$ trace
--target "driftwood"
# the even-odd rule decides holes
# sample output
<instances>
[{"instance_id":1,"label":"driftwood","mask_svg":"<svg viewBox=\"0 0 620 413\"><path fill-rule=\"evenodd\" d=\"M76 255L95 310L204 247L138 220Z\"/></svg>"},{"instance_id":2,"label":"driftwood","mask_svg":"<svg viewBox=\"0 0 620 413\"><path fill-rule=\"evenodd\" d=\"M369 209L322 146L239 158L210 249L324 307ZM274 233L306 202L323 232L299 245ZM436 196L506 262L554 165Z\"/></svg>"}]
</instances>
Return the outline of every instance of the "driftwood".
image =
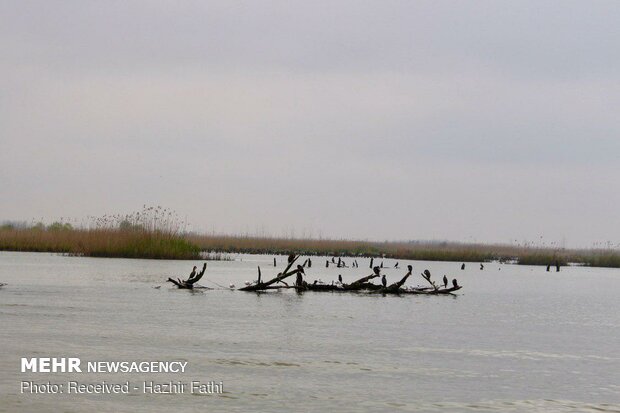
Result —
<instances>
[{"instance_id":1,"label":"driftwood","mask_svg":"<svg viewBox=\"0 0 620 413\"><path fill-rule=\"evenodd\" d=\"M375 284L369 283L370 280L380 277L380 267L373 267L373 274L359 279L350 284L343 284L343 290L350 291L354 290L371 289L382 288Z\"/></svg>"},{"instance_id":2,"label":"driftwood","mask_svg":"<svg viewBox=\"0 0 620 413\"><path fill-rule=\"evenodd\" d=\"M430 283L434 290L438 290L439 288L435 283L435 282L431 280L431 274L429 270L427 269L422 273L422 277Z\"/></svg>"},{"instance_id":3,"label":"driftwood","mask_svg":"<svg viewBox=\"0 0 620 413\"><path fill-rule=\"evenodd\" d=\"M429 287L403 287L407 280L412 274L413 269L411 265L407 265L408 270L404 277L397 282L385 287L381 285L374 284L369 281L380 276L380 267L373 267L373 274L362 278L350 284L335 283L329 284L319 283L317 280L310 284L304 283L300 286L296 287L298 291L320 291L345 292L368 291L373 294L407 294L430 295L442 295L449 294L462 288L455 279L452 282L454 287L448 288L441 288L431 280L431 274L427 269L422 274L423 278L427 280L431 286Z\"/></svg>"},{"instance_id":4,"label":"driftwood","mask_svg":"<svg viewBox=\"0 0 620 413\"><path fill-rule=\"evenodd\" d=\"M431 278L431 271L425 270L421 276L429 283L431 287L403 287L408 278L412 275L413 267L408 265L408 270L404 277L397 282L385 287L371 282L372 279L380 277L381 268L377 266L373 268L373 274L361 278L349 284L345 284L341 282L326 284L316 281L310 284L304 281L302 276L306 274L303 266L297 265L296 269L291 270L299 256L291 254L288 258L288 263L284 271L268 281L262 283L262 276L260 267L258 267L258 279L255 283L239 289L241 291L262 291L294 288L298 291L324 291L345 292L368 291L372 293L389 294L406 294L435 295L450 294L461 289L456 279L452 280L453 287L447 288L447 277L444 276L443 284L444 288L440 288ZM168 278L168 282L175 284L179 289L191 289L195 288L194 284L202 278L206 270L207 263L204 263L202 271L197 274L193 272L187 280ZM294 285L289 285L283 280L295 274L298 275ZM310 266L310 262L306 260L304 264Z\"/></svg>"},{"instance_id":5,"label":"driftwood","mask_svg":"<svg viewBox=\"0 0 620 413\"><path fill-rule=\"evenodd\" d=\"M408 271L404 277L399 281L381 289L376 291L376 292L381 293L398 293L401 289L401 288L409 277L411 276L412 272L413 269L411 265L408 265Z\"/></svg>"},{"instance_id":6,"label":"driftwood","mask_svg":"<svg viewBox=\"0 0 620 413\"><path fill-rule=\"evenodd\" d=\"M435 289L419 288L407 288L401 289L395 294L407 294L430 295L434 295L451 294L452 292L460 290L463 286L457 286L455 287L448 288L433 290Z\"/></svg>"},{"instance_id":7,"label":"driftwood","mask_svg":"<svg viewBox=\"0 0 620 413\"><path fill-rule=\"evenodd\" d=\"M195 283L201 279L206 271L207 263L205 262L201 271L196 274L192 272L191 276L186 280L182 280L178 278L176 280L170 277L166 280L174 284L181 289L193 289Z\"/></svg>"},{"instance_id":8,"label":"driftwood","mask_svg":"<svg viewBox=\"0 0 620 413\"><path fill-rule=\"evenodd\" d=\"M431 295L451 294L452 292L460 290L463 286L459 286L456 279L452 279L453 287L449 288L441 288L431 280L431 274L429 270L425 270L422 274L423 278L428 281L431 287L402 288L402 286L406 280L411 274L412 270L411 266L408 266L409 271L406 276L397 283L395 283L377 292L387 294L408 294Z\"/></svg>"},{"instance_id":9,"label":"driftwood","mask_svg":"<svg viewBox=\"0 0 620 413\"><path fill-rule=\"evenodd\" d=\"M361 278L350 284L335 283L329 284L320 283L316 280L312 283L304 283L300 286L298 286L298 291L303 291L307 290L312 291L338 291L342 292L347 291L375 290L381 288L381 286L371 283L369 281L380 276L380 270L378 266L373 269L373 274Z\"/></svg>"},{"instance_id":10,"label":"driftwood","mask_svg":"<svg viewBox=\"0 0 620 413\"><path fill-rule=\"evenodd\" d=\"M259 278L256 283L239 289L241 291L259 291L271 289L290 288L295 288L294 286L290 287L282 281L286 278L296 274L300 273L304 274L304 270L302 266L298 265L295 270L289 271L293 264L300 256L291 254L288 259L288 264L284 272L280 273L274 278L268 281L263 283L260 279L260 266L259 269ZM285 284L285 286L272 286L272 284L278 283L281 282Z\"/></svg>"}]
</instances>

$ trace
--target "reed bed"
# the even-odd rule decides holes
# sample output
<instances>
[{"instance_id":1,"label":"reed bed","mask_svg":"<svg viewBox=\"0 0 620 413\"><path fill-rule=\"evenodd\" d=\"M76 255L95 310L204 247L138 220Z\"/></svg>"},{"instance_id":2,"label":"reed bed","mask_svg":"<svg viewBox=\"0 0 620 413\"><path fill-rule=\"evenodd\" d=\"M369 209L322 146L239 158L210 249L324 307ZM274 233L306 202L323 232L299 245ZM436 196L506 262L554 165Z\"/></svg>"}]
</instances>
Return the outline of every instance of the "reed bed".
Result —
<instances>
[{"instance_id":1,"label":"reed bed","mask_svg":"<svg viewBox=\"0 0 620 413\"><path fill-rule=\"evenodd\" d=\"M216 235L186 233L186 224L175 212L164 208L144 206L142 210L128 215L105 215L101 217L89 217L89 221L76 229L69 222L55 222L47 226L41 223L21 224L6 224L0 227L0 250L50 252L99 257L145 258L160 259L232 259L226 254L235 253L320 255L325 256L379 257L416 260L470 262L487 262L491 261L512 262L525 265L549 265L573 263L587 266L608 267L620 267L620 250L611 248L573 250L525 245L469 244L450 242L379 242L348 240L308 239Z\"/></svg>"},{"instance_id":2,"label":"reed bed","mask_svg":"<svg viewBox=\"0 0 620 413\"><path fill-rule=\"evenodd\" d=\"M343 240L293 239L258 237L214 235L203 235L193 234L186 238L203 250L232 253L285 254L298 253L304 255L367 257L380 257L401 259L436 261L475 262L487 262L491 261L510 262L525 265L565 265L569 263L602 267L620 267L620 251L612 249L601 250L589 249L565 249L495 244L469 244L450 242L379 242Z\"/></svg>"},{"instance_id":3,"label":"reed bed","mask_svg":"<svg viewBox=\"0 0 620 413\"><path fill-rule=\"evenodd\" d=\"M145 205L141 211L125 215L116 214L99 217L88 217L88 222L76 229L69 223L61 220L46 226L42 223L27 225L6 224L0 227L0 250L47 252L53 252L96 257L140 258L157 259L201 259L201 249L182 236L186 222L180 220L174 211L159 207L149 207Z\"/></svg>"},{"instance_id":4,"label":"reed bed","mask_svg":"<svg viewBox=\"0 0 620 413\"><path fill-rule=\"evenodd\" d=\"M180 236L175 236L156 231L130 231L114 229L67 230L59 231L54 231L34 229L0 229L0 250L47 252L54 252L95 257L141 258L156 259L200 259L200 248Z\"/></svg>"}]
</instances>

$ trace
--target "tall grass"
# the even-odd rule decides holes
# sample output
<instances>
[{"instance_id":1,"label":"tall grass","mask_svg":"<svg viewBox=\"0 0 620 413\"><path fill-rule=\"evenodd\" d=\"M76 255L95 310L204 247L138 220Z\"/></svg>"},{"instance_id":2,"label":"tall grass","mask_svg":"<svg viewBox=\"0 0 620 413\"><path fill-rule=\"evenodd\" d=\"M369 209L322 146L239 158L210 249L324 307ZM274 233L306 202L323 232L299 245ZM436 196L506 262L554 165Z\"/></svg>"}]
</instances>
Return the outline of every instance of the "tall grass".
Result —
<instances>
[{"instance_id":1,"label":"tall grass","mask_svg":"<svg viewBox=\"0 0 620 413\"><path fill-rule=\"evenodd\" d=\"M131 231L116 229L93 229L89 230L81 229L76 230L52 231L27 228L28 229L0 229L0 250L48 252L56 252L96 257L148 258L157 259L200 259L200 248L180 236L173 236L157 231Z\"/></svg>"},{"instance_id":2,"label":"tall grass","mask_svg":"<svg viewBox=\"0 0 620 413\"><path fill-rule=\"evenodd\" d=\"M591 266L612 267L620 267L620 251L611 249L603 250L572 250L531 246L519 246L495 244L468 244L449 242L379 242L339 240L294 239L255 237L206 235L193 234L186 237L203 250L233 253L282 254L298 253L306 255L351 256L381 257L401 259L437 261L478 262L498 261L511 262L526 265L549 265L573 263Z\"/></svg>"},{"instance_id":3,"label":"tall grass","mask_svg":"<svg viewBox=\"0 0 620 413\"><path fill-rule=\"evenodd\" d=\"M199 259L207 251L212 252L208 257L221 257L222 253L291 254L366 257L381 257L417 260L472 262L507 261L530 265L548 265L574 263L591 266L608 267L620 267L620 251L611 248L576 250L530 246L471 244L448 242L378 242L347 240L302 239L194 234L189 234L185 231L186 223L173 212L164 208L143 206L142 211L127 215L105 215L101 217L90 217L89 222L76 228L65 222L56 222L46 226L41 223L0 226L0 250L56 252L97 257L152 258L173 259Z\"/></svg>"},{"instance_id":4,"label":"tall grass","mask_svg":"<svg viewBox=\"0 0 620 413\"><path fill-rule=\"evenodd\" d=\"M19 225L5 225L0 228L0 250L47 252L54 252L97 257L147 258L158 259L200 259L200 248L182 236L183 222L179 220L174 212L160 207L144 207L142 211L127 215L105 215L101 217L89 217L90 221L82 228L76 229L66 222L55 222L47 226L37 223L29 226Z\"/></svg>"}]
</instances>

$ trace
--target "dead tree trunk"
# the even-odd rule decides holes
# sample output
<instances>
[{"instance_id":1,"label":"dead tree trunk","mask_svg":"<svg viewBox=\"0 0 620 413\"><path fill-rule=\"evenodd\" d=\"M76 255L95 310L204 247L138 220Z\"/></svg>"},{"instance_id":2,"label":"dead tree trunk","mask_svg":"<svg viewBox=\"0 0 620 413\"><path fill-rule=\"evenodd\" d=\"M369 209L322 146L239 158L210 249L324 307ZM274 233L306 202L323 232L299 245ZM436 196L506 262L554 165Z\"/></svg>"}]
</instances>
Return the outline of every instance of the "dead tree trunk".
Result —
<instances>
[{"instance_id":1,"label":"dead tree trunk","mask_svg":"<svg viewBox=\"0 0 620 413\"><path fill-rule=\"evenodd\" d=\"M431 274L429 270L427 268L422 274L423 278L429 282L435 291L439 290L439 287L435 284L436 283L429 278L431 278Z\"/></svg>"},{"instance_id":2,"label":"dead tree trunk","mask_svg":"<svg viewBox=\"0 0 620 413\"><path fill-rule=\"evenodd\" d=\"M166 280L174 284L179 288L182 289L193 289L195 283L199 281L203 276L206 270L207 264L205 261L202 269L199 273L189 277L187 280L182 280L177 278L177 280L170 277Z\"/></svg>"},{"instance_id":3,"label":"dead tree trunk","mask_svg":"<svg viewBox=\"0 0 620 413\"><path fill-rule=\"evenodd\" d=\"M289 287L275 286L271 285L276 283L281 282L286 278L299 273L304 273L304 269L299 264L295 270L289 271L293 264L299 257L299 255L290 255L288 260L288 264L286 268L283 273L279 273L276 277L264 283L259 281L255 284L244 287L238 290L243 291L258 291L270 289L276 289Z\"/></svg>"},{"instance_id":4,"label":"dead tree trunk","mask_svg":"<svg viewBox=\"0 0 620 413\"><path fill-rule=\"evenodd\" d=\"M404 277L399 281L388 286L384 288L380 291L378 292L389 293L398 293L401 288L405 283L408 278L409 277L410 277L412 273L412 269L413 269L411 265L408 266L408 271Z\"/></svg>"},{"instance_id":5,"label":"dead tree trunk","mask_svg":"<svg viewBox=\"0 0 620 413\"><path fill-rule=\"evenodd\" d=\"M373 274L359 279L350 284L343 285L343 289L348 290L357 290L366 288L370 286L375 285L368 282L371 280L380 276L380 267L373 267Z\"/></svg>"}]
</instances>

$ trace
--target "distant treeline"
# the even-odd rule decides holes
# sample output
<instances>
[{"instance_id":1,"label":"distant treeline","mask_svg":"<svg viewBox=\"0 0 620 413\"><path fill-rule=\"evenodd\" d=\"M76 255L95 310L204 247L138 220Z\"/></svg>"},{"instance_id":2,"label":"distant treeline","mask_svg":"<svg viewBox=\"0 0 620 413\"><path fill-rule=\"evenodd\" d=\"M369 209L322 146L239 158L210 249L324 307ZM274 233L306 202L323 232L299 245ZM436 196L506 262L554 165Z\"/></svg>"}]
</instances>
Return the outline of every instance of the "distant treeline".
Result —
<instances>
[{"instance_id":1,"label":"distant treeline","mask_svg":"<svg viewBox=\"0 0 620 413\"><path fill-rule=\"evenodd\" d=\"M447 242L380 242L341 240L293 239L187 234L164 220L154 224L147 220L147 224L118 218L92 228L74 228L64 223L56 223L49 225L18 226L7 224L0 227L0 250L48 252L54 252L97 257L147 258L162 259L200 259L205 251L220 253L287 254L295 253L307 255L366 257L383 257L387 258L432 261L487 262L492 261L509 262L527 265L549 265L573 263L601 267L620 267L620 251L611 249L581 250L558 249L504 245L470 244Z\"/></svg>"}]
</instances>

